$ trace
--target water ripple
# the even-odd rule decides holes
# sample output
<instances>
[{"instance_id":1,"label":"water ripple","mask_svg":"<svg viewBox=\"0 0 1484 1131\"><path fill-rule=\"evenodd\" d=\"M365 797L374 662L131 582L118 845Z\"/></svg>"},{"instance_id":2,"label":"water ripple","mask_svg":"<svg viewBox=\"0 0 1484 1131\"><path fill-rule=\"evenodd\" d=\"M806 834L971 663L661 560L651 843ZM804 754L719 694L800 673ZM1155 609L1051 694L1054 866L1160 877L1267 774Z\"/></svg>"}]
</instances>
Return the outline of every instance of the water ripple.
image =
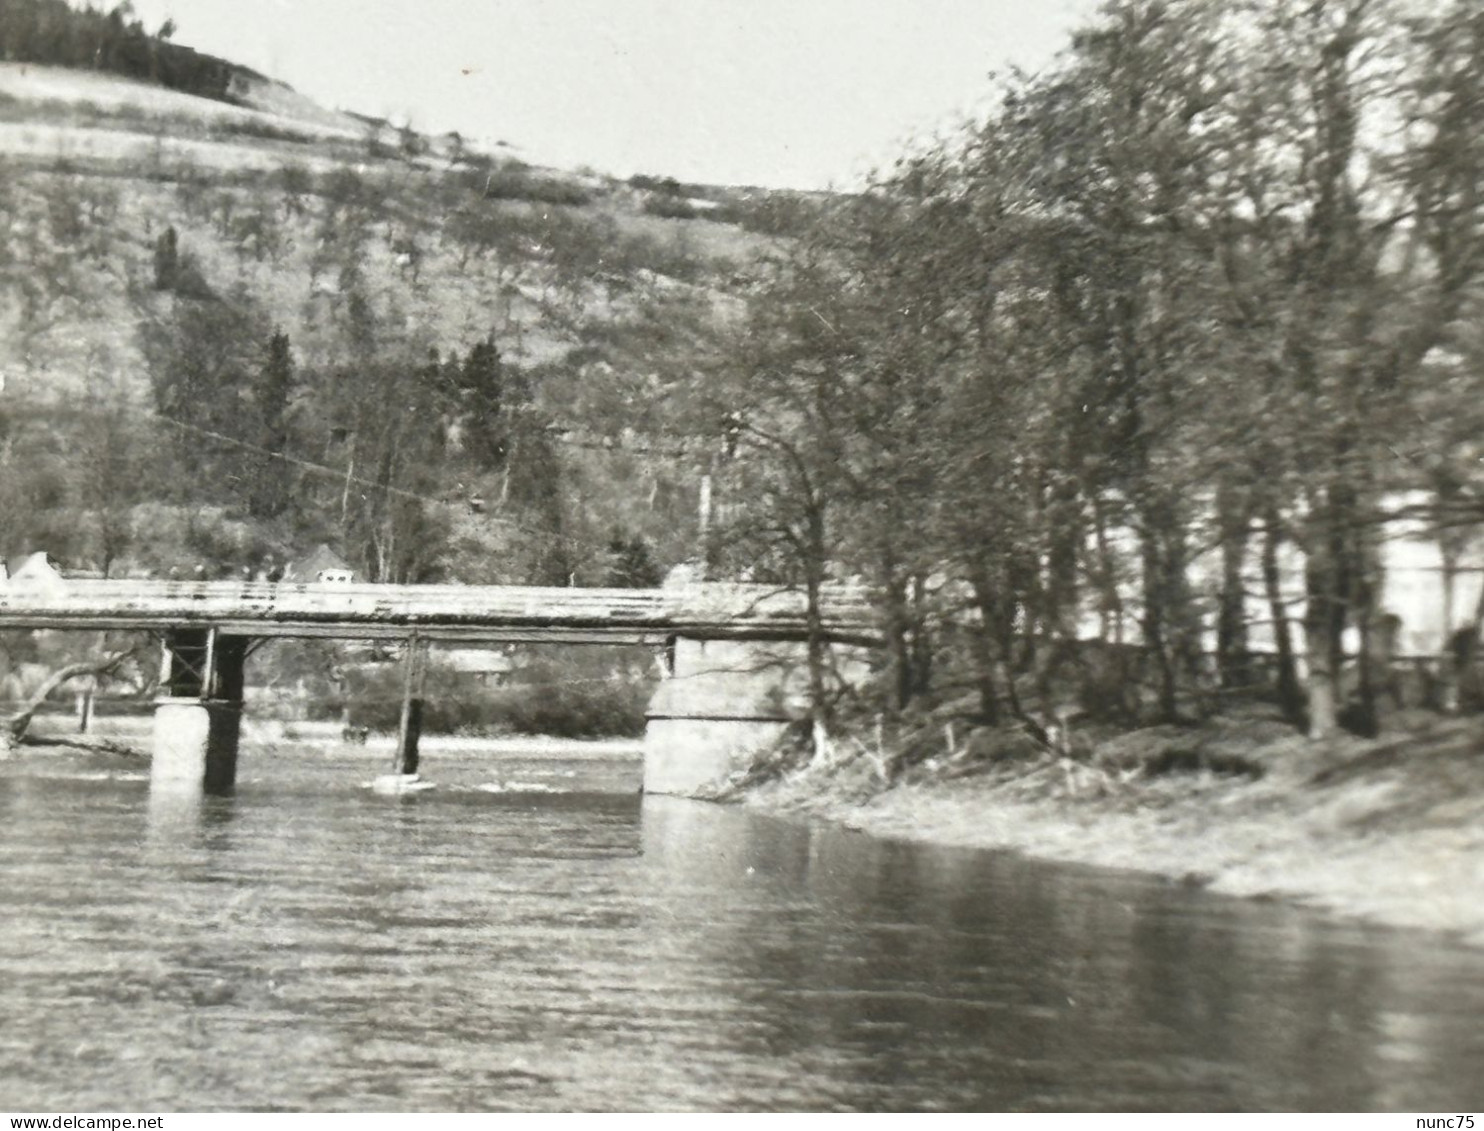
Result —
<instances>
[{"instance_id":1,"label":"water ripple","mask_svg":"<svg viewBox=\"0 0 1484 1131\"><path fill-rule=\"evenodd\" d=\"M154 798L139 780L27 769L0 778L0 1016L0 1070L10 1107L52 1110L942 1110L1479 1108L1484 959L1423 936L1337 925L1289 908L1241 903L1116 874L1029 864L1006 856L911 847L697 804L637 798L634 760L525 754L497 766L471 755L433 764L441 788L410 799L361 792L364 756L297 758L287 751L245 773L233 799ZM483 791L489 782L561 782L559 794Z\"/></svg>"}]
</instances>

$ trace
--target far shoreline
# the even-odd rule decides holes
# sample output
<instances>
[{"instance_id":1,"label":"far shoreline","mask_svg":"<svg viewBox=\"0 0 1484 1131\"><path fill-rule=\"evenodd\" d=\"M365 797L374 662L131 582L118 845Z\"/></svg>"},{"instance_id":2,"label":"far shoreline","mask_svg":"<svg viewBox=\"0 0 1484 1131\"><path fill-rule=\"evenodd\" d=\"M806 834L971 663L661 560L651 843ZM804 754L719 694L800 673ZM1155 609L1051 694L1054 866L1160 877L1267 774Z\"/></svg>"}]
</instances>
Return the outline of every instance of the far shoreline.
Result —
<instances>
[{"instance_id":1,"label":"far shoreline","mask_svg":"<svg viewBox=\"0 0 1484 1131\"><path fill-rule=\"evenodd\" d=\"M87 733L79 733L71 716L58 713L38 716L24 742L10 751L12 757L60 755L149 758L152 722L149 716L119 715L96 716ZM595 757L642 756L643 737L609 736L569 737L520 733L448 734L424 732L418 744L422 752L447 754L488 751L537 754L559 749L568 753L578 749L587 750ZM243 720L241 741L243 751L266 749L280 743L299 744L353 754L389 757L397 738L393 732L371 731L362 742L345 740L343 724L334 721ZM133 751L85 747L89 740L130 745Z\"/></svg>"}]
</instances>

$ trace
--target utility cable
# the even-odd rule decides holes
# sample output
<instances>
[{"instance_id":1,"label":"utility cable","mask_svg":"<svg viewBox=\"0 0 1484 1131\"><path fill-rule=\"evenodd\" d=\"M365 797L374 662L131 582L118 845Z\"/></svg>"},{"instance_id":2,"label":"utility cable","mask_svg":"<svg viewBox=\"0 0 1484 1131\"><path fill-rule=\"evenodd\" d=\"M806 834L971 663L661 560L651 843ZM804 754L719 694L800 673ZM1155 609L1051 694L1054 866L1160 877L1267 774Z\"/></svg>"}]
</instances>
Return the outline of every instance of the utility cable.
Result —
<instances>
[{"instance_id":1,"label":"utility cable","mask_svg":"<svg viewBox=\"0 0 1484 1131\"><path fill-rule=\"evenodd\" d=\"M271 449L207 428L160 414L153 417L181 430L203 436L269 458L276 459L305 470L331 477L342 483L348 482L390 495L432 505L447 506L448 500L389 484L380 483L356 475L348 469L342 469ZM607 550L608 542L538 529L498 515L486 514L488 520L513 531L569 546Z\"/></svg>"}]
</instances>

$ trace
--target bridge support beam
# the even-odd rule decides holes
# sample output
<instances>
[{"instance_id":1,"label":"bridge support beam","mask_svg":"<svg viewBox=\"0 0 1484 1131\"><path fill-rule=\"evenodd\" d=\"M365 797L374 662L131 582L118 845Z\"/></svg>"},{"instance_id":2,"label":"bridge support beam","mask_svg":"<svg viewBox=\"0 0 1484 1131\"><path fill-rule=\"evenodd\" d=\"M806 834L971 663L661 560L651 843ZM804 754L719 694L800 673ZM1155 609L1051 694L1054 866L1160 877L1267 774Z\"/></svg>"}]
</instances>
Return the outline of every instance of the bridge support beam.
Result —
<instances>
[{"instance_id":1,"label":"bridge support beam","mask_svg":"<svg viewBox=\"0 0 1484 1131\"><path fill-rule=\"evenodd\" d=\"M802 644L676 637L668 648L667 674L648 707L645 739L644 790L648 793L701 796L713 793L733 775L748 769L758 757L775 747L801 709L797 694L804 651Z\"/></svg>"},{"instance_id":2,"label":"bridge support beam","mask_svg":"<svg viewBox=\"0 0 1484 1131\"><path fill-rule=\"evenodd\" d=\"M404 658L404 691L392 772L401 775L417 775L419 766L419 743L422 730L427 660L427 643L414 637L408 641Z\"/></svg>"},{"instance_id":3,"label":"bridge support beam","mask_svg":"<svg viewBox=\"0 0 1484 1131\"><path fill-rule=\"evenodd\" d=\"M161 687L164 693L155 704L150 788L175 791L186 790L217 794L230 793L234 787L243 703L244 671L248 640L244 637L219 635L215 629L183 629L167 632L163 641Z\"/></svg>"},{"instance_id":4,"label":"bridge support beam","mask_svg":"<svg viewBox=\"0 0 1484 1131\"><path fill-rule=\"evenodd\" d=\"M645 741L644 792L699 797L710 796L772 752L794 724L808 717L807 642L704 638L675 636L667 649L666 675L648 707ZM869 650L859 645L832 644L830 659L831 676L858 687L871 677Z\"/></svg>"}]
</instances>

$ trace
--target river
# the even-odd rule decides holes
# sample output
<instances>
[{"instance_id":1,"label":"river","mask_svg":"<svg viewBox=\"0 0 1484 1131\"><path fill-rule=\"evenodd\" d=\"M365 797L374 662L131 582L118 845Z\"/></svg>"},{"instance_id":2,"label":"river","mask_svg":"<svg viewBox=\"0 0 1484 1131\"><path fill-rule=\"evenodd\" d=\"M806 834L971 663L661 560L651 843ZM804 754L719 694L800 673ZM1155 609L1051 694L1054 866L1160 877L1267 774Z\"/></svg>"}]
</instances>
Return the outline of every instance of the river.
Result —
<instances>
[{"instance_id":1,"label":"river","mask_svg":"<svg viewBox=\"0 0 1484 1131\"><path fill-rule=\"evenodd\" d=\"M371 751L292 745L246 752L234 798L152 797L143 775L81 758L27 756L0 768L0 1107L24 1111L336 1110L1303 1109L1476 1110L1484 1105L1484 954L1427 935L1347 925L1289 906L1230 900L1144 877L1031 862L1008 855L905 844L706 804L639 796L635 755L608 748L514 746L428 752L423 767L439 789L398 799L361 788L383 765Z\"/></svg>"}]
</instances>

